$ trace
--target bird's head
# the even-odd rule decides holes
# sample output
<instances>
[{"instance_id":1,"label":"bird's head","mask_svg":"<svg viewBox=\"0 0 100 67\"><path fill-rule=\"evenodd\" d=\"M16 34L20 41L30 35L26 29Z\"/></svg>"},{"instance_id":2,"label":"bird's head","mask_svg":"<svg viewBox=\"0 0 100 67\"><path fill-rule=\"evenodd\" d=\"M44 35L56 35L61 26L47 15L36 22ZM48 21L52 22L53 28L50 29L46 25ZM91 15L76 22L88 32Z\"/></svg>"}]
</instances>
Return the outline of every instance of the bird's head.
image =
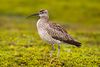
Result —
<instances>
[{"instance_id":1,"label":"bird's head","mask_svg":"<svg viewBox=\"0 0 100 67\"><path fill-rule=\"evenodd\" d=\"M39 16L41 18L48 18L48 11L46 10L42 10L44 9L41 10L37 13L33 14L27 17L35 16Z\"/></svg>"},{"instance_id":2,"label":"bird's head","mask_svg":"<svg viewBox=\"0 0 100 67\"><path fill-rule=\"evenodd\" d=\"M48 17L48 11L46 10L40 10L39 12L39 16L40 18L43 17Z\"/></svg>"}]
</instances>

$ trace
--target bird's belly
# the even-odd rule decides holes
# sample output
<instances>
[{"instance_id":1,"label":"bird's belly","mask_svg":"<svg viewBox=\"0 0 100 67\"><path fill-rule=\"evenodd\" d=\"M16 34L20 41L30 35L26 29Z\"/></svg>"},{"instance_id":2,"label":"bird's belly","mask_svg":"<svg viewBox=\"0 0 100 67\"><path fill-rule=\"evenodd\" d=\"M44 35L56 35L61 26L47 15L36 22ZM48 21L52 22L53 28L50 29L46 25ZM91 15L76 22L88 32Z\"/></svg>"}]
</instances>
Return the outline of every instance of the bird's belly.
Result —
<instances>
[{"instance_id":1,"label":"bird's belly","mask_svg":"<svg viewBox=\"0 0 100 67\"><path fill-rule=\"evenodd\" d=\"M51 43L49 44L53 44L57 43L57 44L61 42L59 41L54 39L50 36L46 30L42 29L38 29L38 32L41 38L45 41Z\"/></svg>"}]
</instances>

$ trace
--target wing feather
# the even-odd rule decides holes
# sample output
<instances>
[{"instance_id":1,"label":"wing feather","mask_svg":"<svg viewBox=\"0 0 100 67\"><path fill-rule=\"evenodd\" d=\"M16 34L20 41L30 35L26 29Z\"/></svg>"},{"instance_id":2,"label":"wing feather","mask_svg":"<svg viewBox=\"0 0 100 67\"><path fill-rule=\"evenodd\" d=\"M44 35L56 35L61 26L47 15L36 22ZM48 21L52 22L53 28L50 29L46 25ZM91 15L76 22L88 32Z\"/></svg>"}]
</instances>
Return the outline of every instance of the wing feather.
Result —
<instances>
[{"instance_id":1,"label":"wing feather","mask_svg":"<svg viewBox=\"0 0 100 67\"><path fill-rule=\"evenodd\" d=\"M58 24L53 23L49 23L48 27L46 28L49 35L51 35L51 37L57 40L61 41L65 43L70 43L68 44L74 45L78 47L82 46L80 44L82 43L78 42L72 38L62 26Z\"/></svg>"},{"instance_id":2,"label":"wing feather","mask_svg":"<svg viewBox=\"0 0 100 67\"><path fill-rule=\"evenodd\" d=\"M47 30L48 34L52 36L52 38L56 39L57 40L63 41L63 42L71 40L74 40L67 32L61 25L54 23L49 23L49 27L47 27Z\"/></svg>"}]
</instances>

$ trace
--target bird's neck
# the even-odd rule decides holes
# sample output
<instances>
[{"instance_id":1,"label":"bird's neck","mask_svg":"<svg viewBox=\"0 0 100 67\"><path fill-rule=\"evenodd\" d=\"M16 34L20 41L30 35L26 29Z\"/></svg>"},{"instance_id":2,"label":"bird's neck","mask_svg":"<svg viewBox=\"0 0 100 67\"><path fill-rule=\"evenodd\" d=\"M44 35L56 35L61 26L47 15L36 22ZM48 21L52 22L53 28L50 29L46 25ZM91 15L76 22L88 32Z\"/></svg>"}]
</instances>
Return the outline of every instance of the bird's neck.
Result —
<instances>
[{"instance_id":1,"label":"bird's neck","mask_svg":"<svg viewBox=\"0 0 100 67\"><path fill-rule=\"evenodd\" d=\"M38 21L44 22L48 22L49 18L47 17L41 17Z\"/></svg>"}]
</instances>

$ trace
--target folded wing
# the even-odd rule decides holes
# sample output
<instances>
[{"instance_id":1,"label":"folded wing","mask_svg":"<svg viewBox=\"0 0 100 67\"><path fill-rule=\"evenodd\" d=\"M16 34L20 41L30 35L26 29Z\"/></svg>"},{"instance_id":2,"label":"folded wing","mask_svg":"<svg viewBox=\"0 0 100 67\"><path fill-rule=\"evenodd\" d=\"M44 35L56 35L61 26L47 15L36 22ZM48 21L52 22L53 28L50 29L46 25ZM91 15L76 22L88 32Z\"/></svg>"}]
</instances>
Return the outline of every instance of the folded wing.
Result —
<instances>
[{"instance_id":1,"label":"folded wing","mask_svg":"<svg viewBox=\"0 0 100 67\"><path fill-rule=\"evenodd\" d=\"M81 43L78 42L73 39L62 26L58 24L53 23L49 23L48 27L46 28L49 35L51 35L51 37L57 40L59 40L65 43L68 43L79 47Z\"/></svg>"}]
</instances>

